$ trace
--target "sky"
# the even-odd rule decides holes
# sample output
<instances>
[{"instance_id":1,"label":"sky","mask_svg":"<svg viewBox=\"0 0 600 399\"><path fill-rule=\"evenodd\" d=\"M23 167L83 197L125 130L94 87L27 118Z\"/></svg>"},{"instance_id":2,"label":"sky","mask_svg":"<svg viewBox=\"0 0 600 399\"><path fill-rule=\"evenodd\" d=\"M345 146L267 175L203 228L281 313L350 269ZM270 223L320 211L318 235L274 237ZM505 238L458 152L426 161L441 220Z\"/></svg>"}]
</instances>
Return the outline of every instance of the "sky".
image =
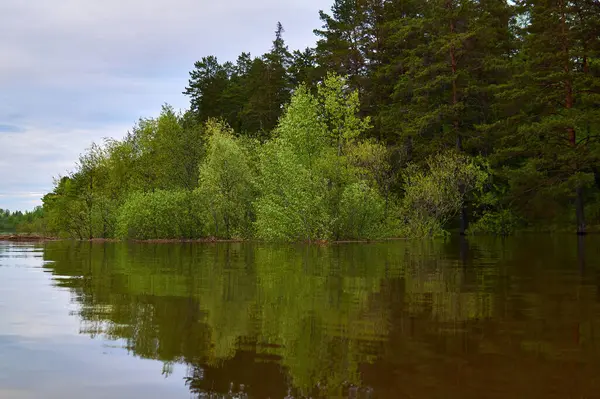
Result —
<instances>
[{"instance_id":1,"label":"sky","mask_svg":"<svg viewBox=\"0 0 600 399\"><path fill-rule=\"evenodd\" d=\"M314 45L316 38L311 31L321 26L317 11L330 9L333 0L0 0L0 208L25 211L41 204L41 197L53 188L53 179L66 174L73 169L80 154L94 142L101 142L104 137L122 138L139 118L157 116L163 103L169 103L179 110L188 108L188 98L182 94L194 63L204 56L215 55L220 61L235 60L243 50L257 56L269 51L277 22L281 21L286 31L284 37L291 50Z\"/></svg>"}]
</instances>

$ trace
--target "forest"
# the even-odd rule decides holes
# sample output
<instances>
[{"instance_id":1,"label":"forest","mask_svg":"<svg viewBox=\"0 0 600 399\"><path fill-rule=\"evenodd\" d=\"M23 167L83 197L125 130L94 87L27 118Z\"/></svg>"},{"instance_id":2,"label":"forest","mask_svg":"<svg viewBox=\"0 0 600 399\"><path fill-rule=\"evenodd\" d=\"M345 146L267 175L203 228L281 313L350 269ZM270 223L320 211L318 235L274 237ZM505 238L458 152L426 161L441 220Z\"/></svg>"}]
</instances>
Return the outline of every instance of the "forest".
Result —
<instances>
[{"instance_id":1,"label":"forest","mask_svg":"<svg viewBox=\"0 0 600 399\"><path fill-rule=\"evenodd\" d=\"M190 100L190 109L180 112L165 104L159 116L141 119L122 139L93 144L79 159L74 171L56 179L54 189L44 197L39 226L46 234L81 239L104 238L135 239L253 239L283 241L323 241L442 236L450 233L507 235L522 231L565 231L582 234L600 229L600 2L593 0L335 0L330 11L320 13L322 28L315 30L316 46L292 51L286 46L284 27L278 23L270 50L259 57L244 52L234 61L222 61L207 55L194 64L183 92Z\"/></svg>"}]
</instances>

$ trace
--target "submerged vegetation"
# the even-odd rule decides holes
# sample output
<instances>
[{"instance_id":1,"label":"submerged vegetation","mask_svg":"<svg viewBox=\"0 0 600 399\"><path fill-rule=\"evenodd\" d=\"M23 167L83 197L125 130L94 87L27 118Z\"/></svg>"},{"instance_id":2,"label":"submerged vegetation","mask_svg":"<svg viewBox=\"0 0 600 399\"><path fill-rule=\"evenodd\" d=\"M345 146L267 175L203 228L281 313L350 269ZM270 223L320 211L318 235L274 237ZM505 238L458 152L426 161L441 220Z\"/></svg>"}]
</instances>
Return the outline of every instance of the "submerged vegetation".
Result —
<instances>
[{"instance_id":1,"label":"submerged vegetation","mask_svg":"<svg viewBox=\"0 0 600 399\"><path fill-rule=\"evenodd\" d=\"M510 234L520 229L587 231L600 224L600 6L594 1L496 0L369 1L335 0L331 15L321 12L322 29L314 31L319 38L316 47L290 53L283 39L283 27L279 23L271 50L257 59L244 52L235 62L219 63L215 57L206 57L196 63L185 92L191 100L191 109L179 114L166 104L158 118L143 119L122 139L93 145L80 159L75 171L57 180L54 190L43 198L44 228L56 235L78 238L193 239L205 237L305 241L438 236L453 231L468 234Z\"/></svg>"}]
</instances>

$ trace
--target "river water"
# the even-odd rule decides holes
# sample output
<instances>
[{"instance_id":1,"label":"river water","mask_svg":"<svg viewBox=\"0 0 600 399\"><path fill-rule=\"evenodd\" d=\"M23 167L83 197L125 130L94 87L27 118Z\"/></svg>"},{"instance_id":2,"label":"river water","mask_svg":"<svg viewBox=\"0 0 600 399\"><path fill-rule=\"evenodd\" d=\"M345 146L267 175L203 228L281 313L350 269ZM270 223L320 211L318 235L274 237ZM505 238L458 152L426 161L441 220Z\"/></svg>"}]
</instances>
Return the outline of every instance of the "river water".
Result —
<instances>
[{"instance_id":1,"label":"river water","mask_svg":"<svg viewBox=\"0 0 600 399\"><path fill-rule=\"evenodd\" d=\"M245 244L143 244L51 242L39 244L0 243L0 399L139 398L458 398L600 398L600 236L581 238L567 236L527 236L518 238L433 241L405 241L371 244L344 244L328 246Z\"/></svg>"}]
</instances>

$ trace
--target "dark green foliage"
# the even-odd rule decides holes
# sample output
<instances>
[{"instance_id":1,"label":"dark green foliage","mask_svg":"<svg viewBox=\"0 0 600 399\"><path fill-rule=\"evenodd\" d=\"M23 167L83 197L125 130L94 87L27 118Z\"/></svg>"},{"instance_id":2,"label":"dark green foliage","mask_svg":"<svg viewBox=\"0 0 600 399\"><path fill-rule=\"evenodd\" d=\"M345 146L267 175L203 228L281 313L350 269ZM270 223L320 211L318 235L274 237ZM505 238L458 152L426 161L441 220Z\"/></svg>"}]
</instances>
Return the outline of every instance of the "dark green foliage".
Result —
<instances>
[{"instance_id":1,"label":"dark green foliage","mask_svg":"<svg viewBox=\"0 0 600 399\"><path fill-rule=\"evenodd\" d=\"M522 47L519 55L515 58L513 79L498 88L498 107L503 113L494 126L502 137L502 146L496 150L496 161L504 167L510 190L509 195L523 216L536 224L563 224L572 219L579 232L585 231L584 205L590 193L597 190L593 185L593 171L598 162L598 130L600 126L600 81L592 70L593 61L598 59L598 19L592 16L595 6L589 2L527 0L519 2L520 13L528 21L522 30ZM577 218L570 218L570 209L576 208ZM594 39L589 36L592 30L596 32Z\"/></svg>"},{"instance_id":2,"label":"dark green foliage","mask_svg":"<svg viewBox=\"0 0 600 399\"><path fill-rule=\"evenodd\" d=\"M514 214L514 213L507 209L505 209L498 211L486 211L469 229L470 234L477 234L507 236L513 234L519 226L519 219Z\"/></svg>"},{"instance_id":3,"label":"dark green foliage","mask_svg":"<svg viewBox=\"0 0 600 399\"><path fill-rule=\"evenodd\" d=\"M199 122L204 122L211 118L224 118L236 131L251 135L266 136L275 126L281 114L283 105L289 101L292 82L300 79L309 81L312 76L310 69L313 59L311 50L292 57L283 39L284 28L278 22L271 51L258 58L252 58L250 54L244 53L239 56L235 65L230 62L220 64L215 56L205 57L194 65L194 70L190 72L189 84L183 93L190 97L191 109ZM295 72L292 79L292 66Z\"/></svg>"}]
</instances>

